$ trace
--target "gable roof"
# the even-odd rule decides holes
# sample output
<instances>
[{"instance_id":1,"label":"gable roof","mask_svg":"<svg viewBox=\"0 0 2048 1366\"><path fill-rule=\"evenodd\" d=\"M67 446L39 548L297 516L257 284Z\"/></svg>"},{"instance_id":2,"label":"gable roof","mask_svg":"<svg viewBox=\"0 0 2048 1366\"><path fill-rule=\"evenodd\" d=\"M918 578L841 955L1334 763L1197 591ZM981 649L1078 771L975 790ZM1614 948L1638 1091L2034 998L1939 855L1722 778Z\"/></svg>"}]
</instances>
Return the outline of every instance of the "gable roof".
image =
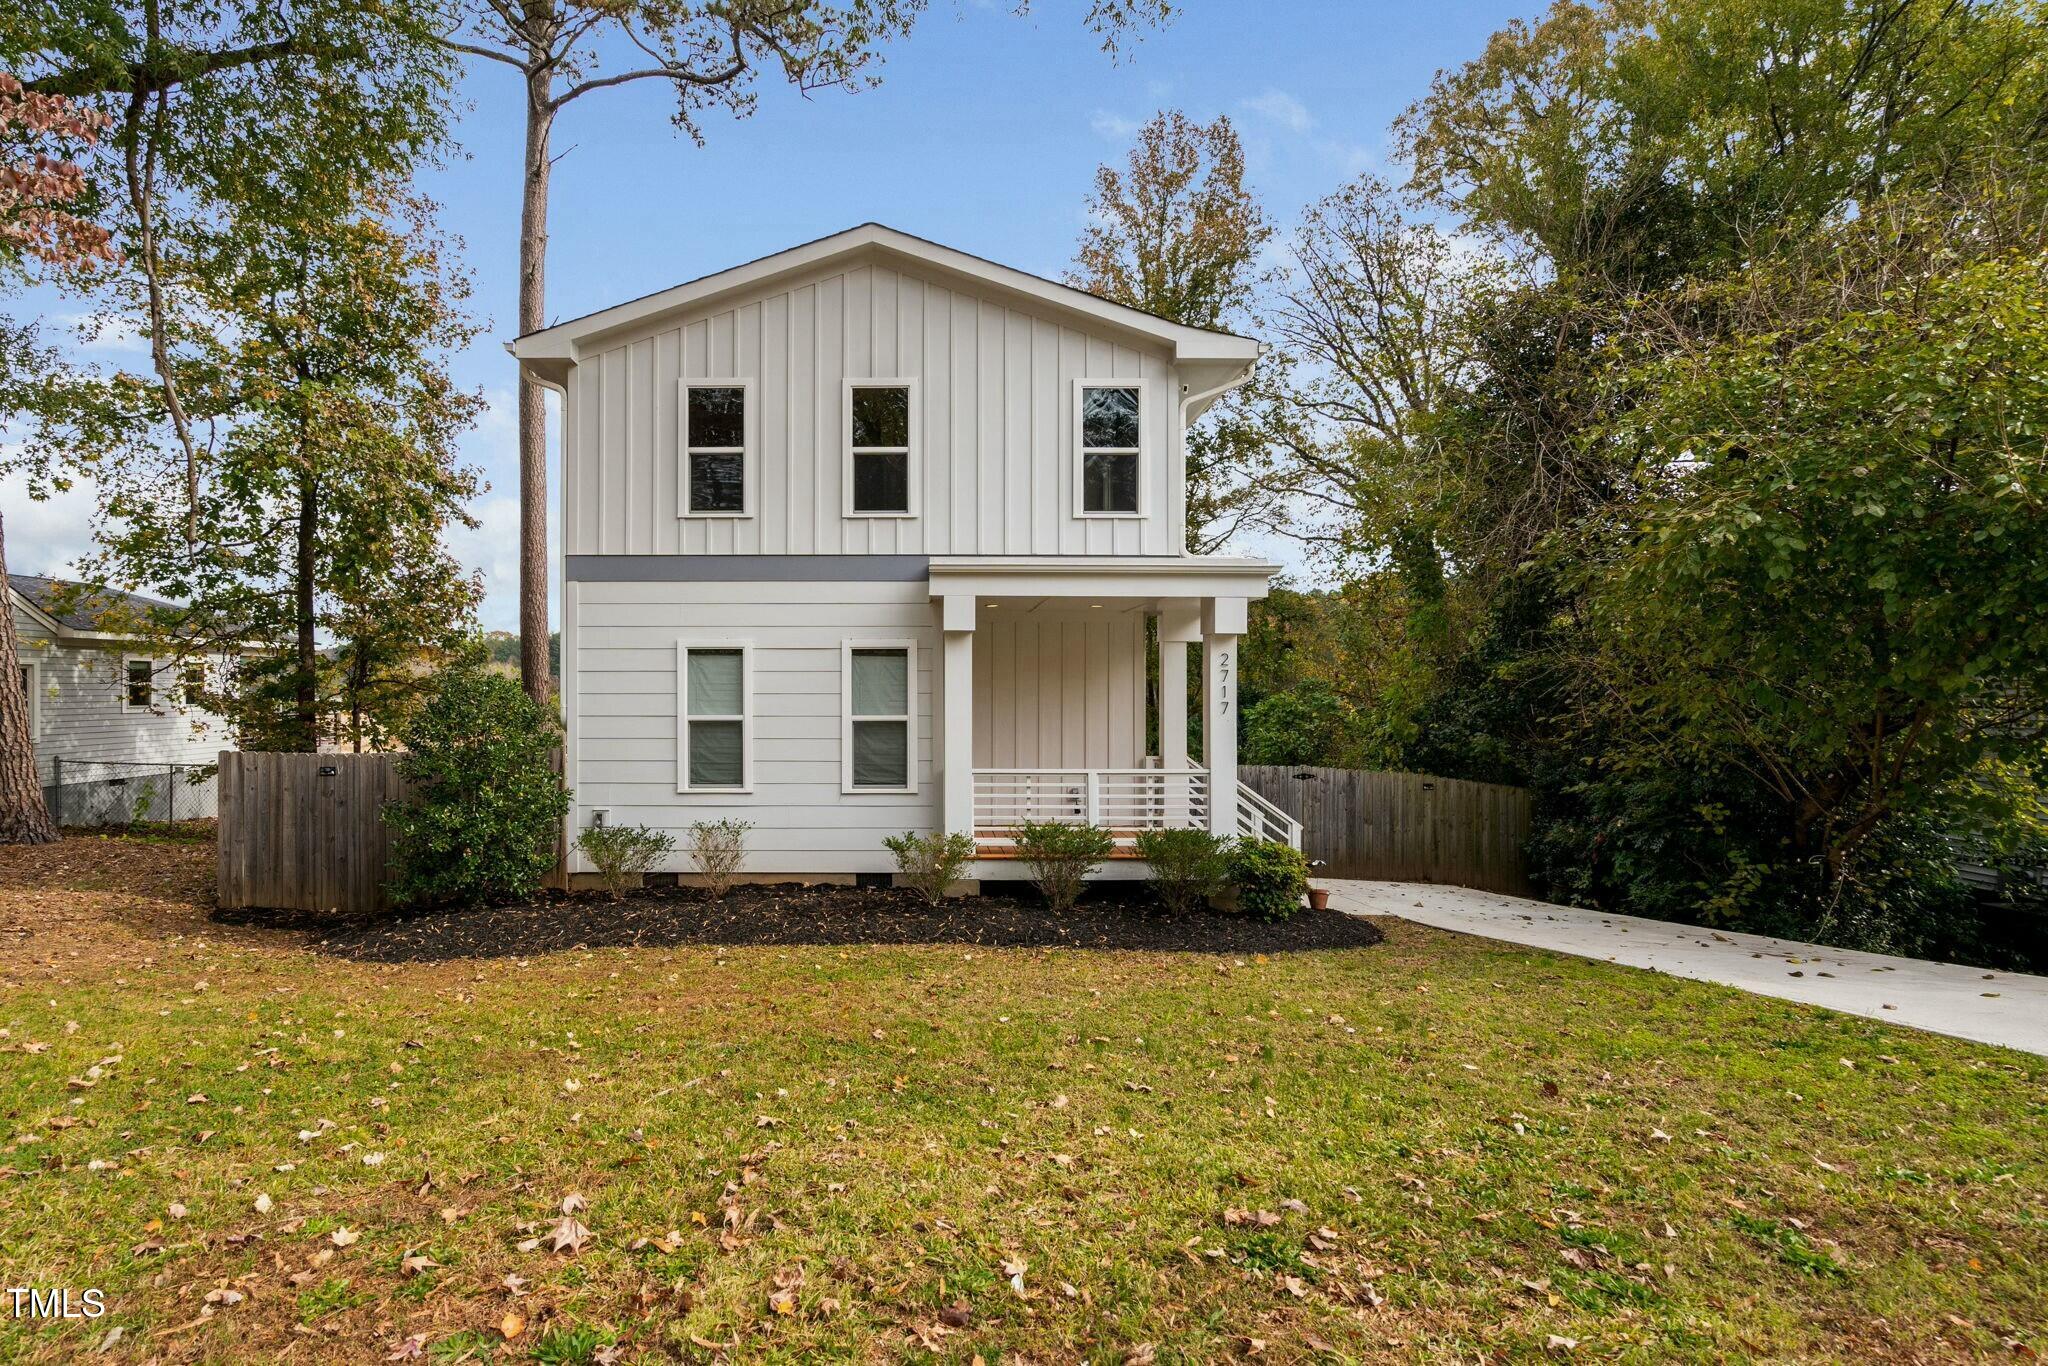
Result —
<instances>
[{"instance_id":1,"label":"gable roof","mask_svg":"<svg viewBox=\"0 0 2048 1366\"><path fill-rule=\"evenodd\" d=\"M178 611L178 605L154 598L46 576L10 573L7 577L12 598L60 636L92 638L119 638L126 634L122 627L158 610Z\"/></svg>"},{"instance_id":2,"label":"gable roof","mask_svg":"<svg viewBox=\"0 0 2048 1366\"><path fill-rule=\"evenodd\" d=\"M537 371L558 371L577 362L582 345L672 312L704 306L729 295L760 288L778 279L864 258L904 263L943 281L956 281L995 295L1067 314L1091 325L1167 345L1177 361L1202 361L1249 365L1261 352L1258 341L1223 331L1190 327L1095 295L1079 288L1021 271L872 222L522 335L506 345L514 355Z\"/></svg>"}]
</instances>

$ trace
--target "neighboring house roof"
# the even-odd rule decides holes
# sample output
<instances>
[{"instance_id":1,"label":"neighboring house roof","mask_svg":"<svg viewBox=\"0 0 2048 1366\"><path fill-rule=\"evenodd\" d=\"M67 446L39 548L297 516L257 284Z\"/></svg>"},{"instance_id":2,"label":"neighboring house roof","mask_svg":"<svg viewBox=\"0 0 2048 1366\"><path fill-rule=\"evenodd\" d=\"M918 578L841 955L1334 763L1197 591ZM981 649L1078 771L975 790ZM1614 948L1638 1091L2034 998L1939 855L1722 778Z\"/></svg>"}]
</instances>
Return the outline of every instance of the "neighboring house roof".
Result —
<instances>
[{"instance_id":1,"label":"neighboring house roof","mask_svg":"<svg viewBox=\"0 0 2048 1366\"><path fill-rule=\"evenodd\" d=\"M522 335L507 348L545 378L559 381L561 372L578 360L580 345L671 312L704 305L730 294L756 289L780 277L813 272L845 260L868 257L910 264L925 274L959 281L990 293L1064 313L1091 324L1165 344L1178 362L1217 362L1241 370L1259 357L1260 343L1231 333L1187 326L1064 284L996 263L875 223L865 224L638 298Z\"/></svg>"},{"instance_id":2,"label":"neighboring house roof","mask_svg":"<svg viewBox=\"0 0 2048 1366\"><path fill-rule=\"evenodd\" d=\"M132 634L134 624L154 610L178 610L178 605L154 598L51 577L9 573L10 597L60 637L95 639L120 638Z\"/></svg>"}]
</instances>

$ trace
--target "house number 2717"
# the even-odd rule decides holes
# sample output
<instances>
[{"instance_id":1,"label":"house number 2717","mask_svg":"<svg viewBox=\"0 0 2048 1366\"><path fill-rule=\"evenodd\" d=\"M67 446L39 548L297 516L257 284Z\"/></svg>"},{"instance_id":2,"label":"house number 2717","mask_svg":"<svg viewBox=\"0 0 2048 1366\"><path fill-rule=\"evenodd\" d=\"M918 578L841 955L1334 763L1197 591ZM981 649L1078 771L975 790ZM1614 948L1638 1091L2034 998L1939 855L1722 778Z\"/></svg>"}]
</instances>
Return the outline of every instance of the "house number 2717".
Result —
<instances>
[{"instance_id":1,"label":"house number 2717","mask_svg":"<svg viewBox=\"0 0 2048 1366\"><path fill-rule=\"evenodd\" d=\"M1218 671L1217 704L1219 716L1230 713L1232 705L1231 684L1232 654L1228 651L1222 651L1217 655Z\"/></svg>"}]
</instances>

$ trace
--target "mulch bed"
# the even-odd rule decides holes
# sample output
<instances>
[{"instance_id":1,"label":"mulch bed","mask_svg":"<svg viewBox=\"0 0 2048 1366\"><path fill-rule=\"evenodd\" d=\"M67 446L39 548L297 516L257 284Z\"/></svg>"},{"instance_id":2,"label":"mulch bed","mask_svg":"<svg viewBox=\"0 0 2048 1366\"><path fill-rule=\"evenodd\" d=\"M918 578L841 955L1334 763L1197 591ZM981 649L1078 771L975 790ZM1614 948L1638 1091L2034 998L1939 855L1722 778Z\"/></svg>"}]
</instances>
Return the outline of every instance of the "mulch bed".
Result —
<instances>
[{"instance_id":1,"label":"mulch bed","mask_svg":"<svg viewBox=\"0 0 2048 1366\"><path fill-rule=\"evenodd\" d=\"M1062 947L1227 954L1268 953L1367 947L1383 938L1367 920L1331 911L1303 910L1284 922L1269 922L1218 912L1171 916L1140 888L1097 887L1065 914L1055 915L1036 896L1003 893L950 899L934 907L907 889L776 884L738 886L719 902L692 888L642 892L616 903L598 894L552 895L529 903L350 923L289 911L215 911L219 921L306 933L324 951L353 960L396 963L527 956L575 948L704 945L867 945L968 944L987 947Z\"/></svg>"}]
</instances>

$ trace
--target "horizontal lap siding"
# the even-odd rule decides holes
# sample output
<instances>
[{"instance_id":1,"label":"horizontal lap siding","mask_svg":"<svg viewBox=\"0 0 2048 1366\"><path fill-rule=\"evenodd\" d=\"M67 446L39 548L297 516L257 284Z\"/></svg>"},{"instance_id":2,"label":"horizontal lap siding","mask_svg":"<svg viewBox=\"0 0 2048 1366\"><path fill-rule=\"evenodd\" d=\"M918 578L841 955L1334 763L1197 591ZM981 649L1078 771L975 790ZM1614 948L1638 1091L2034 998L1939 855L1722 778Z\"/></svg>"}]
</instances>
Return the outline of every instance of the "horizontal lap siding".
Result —
<instances>
[{"instance_id":1,"label":"horizontal lap siding","mask_svg":"<svg viewBox=\"0 0 2048 1366\"><path fill-rule=\"evenodd\" d=\"M589 807L609 807L613 823L644 825L673 833L680 847L665 869L691 871L683 845L692 822L730 817L753 822L747 871L764 874L882 872L895 866L880 840L889 834L934 828L938 821L933 694L937 636L923 583L682 583L578 583L572 634L576 669L571 741L577 829L587 824ZM727 639L753 645L754 790L747 794L678 793L676 641L682 638ZM848 640L912 639L918 647L912 726L918 739L917 794L841 793L842 644Z\"/></svg>"},{"instance_id":2,"label":"horizontal lap siding","mask_svg":"<svg viewBox=\"0 0 2048 1366\"><path fill-rule=\"evenodd\" d=\"M46 784L53 780L54 759L203 765L215 762L221 749L233 747L226 723L209 713L165 704L152 711L124 707L124 652L117 646L62 645L48 631L17 611L15 617L20 662L37 666L39 729L34 745L39 777ZM159 696L169 697L176 684L176 671L168 668L157 675Z\"/></svg>"},{"instance_id":3,"label":"horizontal lap siding","mask_svg":"<svg viewBox=\"0 0 2048 1366\"><path fill-rule=\"evenodd\" d=\"M585 356L574 372L566 409L565 552L569 554L1180 554L1175 377L1165 353L1083 333L1058 320L881 266L862 266L799 282L781 282L759 295L651 327L645 335ZM846 379L911 378L918 380L919 516L906 519L862 519L843 516ZM1082 519L1074 516L1074 380L1145 380L1143 520ZM753 516L741 519L679 517L681 418L678 380L751 380L748 426Z\"/></svg>"}]
</instances>

